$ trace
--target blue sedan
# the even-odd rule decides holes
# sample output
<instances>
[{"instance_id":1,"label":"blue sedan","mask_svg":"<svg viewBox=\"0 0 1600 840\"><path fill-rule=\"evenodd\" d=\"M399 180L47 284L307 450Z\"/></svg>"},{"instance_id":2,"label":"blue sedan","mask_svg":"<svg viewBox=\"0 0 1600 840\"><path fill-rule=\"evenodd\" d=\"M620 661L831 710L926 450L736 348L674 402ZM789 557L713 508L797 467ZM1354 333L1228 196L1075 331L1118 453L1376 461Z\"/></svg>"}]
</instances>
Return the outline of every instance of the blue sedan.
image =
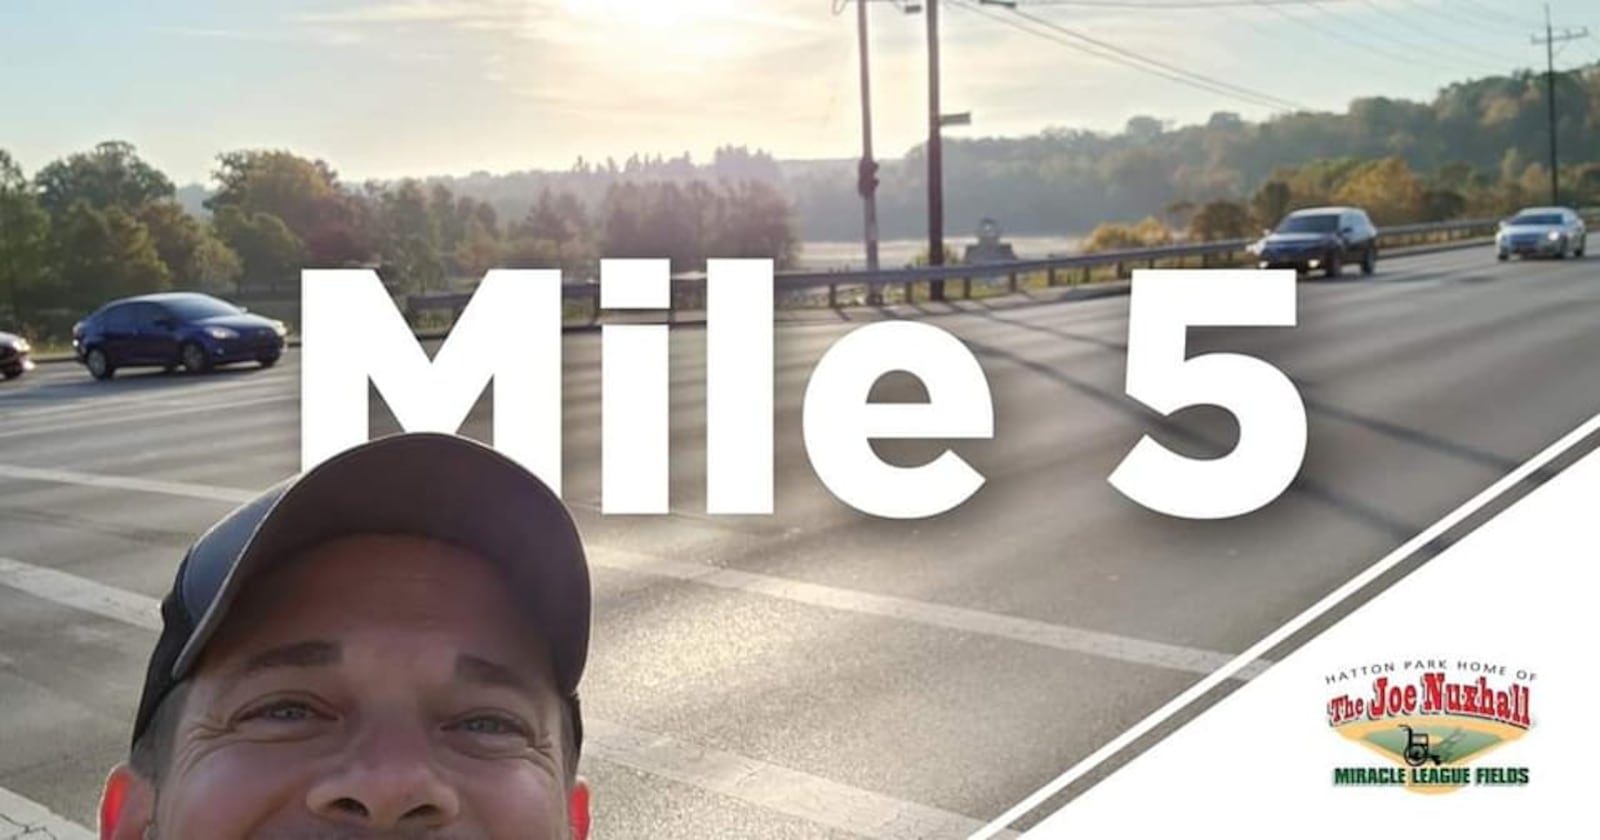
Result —
<instances>
[{"instance_id":1,"label":"blue sedan","mask_svg":"<svg viewBox=\"0 0 1600 840\"><path fill-rule=\"evenodd\" d=\"M73 344L77 358L96 379L110 379L119 368L154 367L198 373L226 363L255 362L266 368L276 363L283 352L287 330L282 322L247 313L244 309L209 295L183 292L146 295L118 300L105 305L73 327Z\"/></svg>"}]
</instances>

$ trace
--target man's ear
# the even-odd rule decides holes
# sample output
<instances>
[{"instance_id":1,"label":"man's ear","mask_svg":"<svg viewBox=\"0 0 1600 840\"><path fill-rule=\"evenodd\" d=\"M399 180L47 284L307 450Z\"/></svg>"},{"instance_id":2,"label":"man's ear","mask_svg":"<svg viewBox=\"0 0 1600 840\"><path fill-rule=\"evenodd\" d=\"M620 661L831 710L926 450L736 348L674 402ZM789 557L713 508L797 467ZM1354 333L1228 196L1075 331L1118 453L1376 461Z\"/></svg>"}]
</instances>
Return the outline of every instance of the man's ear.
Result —
<instances>
[{"instance_id":1,"label":"man's ear","mask_svg":"<svg viewBox=\"0 0 1600 840\"><path fill-rule=\"evenodd\" d=\"M580 777L576 781L569 796L569 816L572 840L587 840L590 826L590 790L586 780Z\"/></svg>"},{"instance_id":2,"label":"man's ear","mask_svg":"<svg viewBox=\"0 0 1600 840\"><path fill-rule=\"evenodd\" d=\"M154 819L155 791L153 785L124 764L119 764L108 775L100 803L99 824L99 837L103 840L140 840Z\"/></svg>"}]
</instances>

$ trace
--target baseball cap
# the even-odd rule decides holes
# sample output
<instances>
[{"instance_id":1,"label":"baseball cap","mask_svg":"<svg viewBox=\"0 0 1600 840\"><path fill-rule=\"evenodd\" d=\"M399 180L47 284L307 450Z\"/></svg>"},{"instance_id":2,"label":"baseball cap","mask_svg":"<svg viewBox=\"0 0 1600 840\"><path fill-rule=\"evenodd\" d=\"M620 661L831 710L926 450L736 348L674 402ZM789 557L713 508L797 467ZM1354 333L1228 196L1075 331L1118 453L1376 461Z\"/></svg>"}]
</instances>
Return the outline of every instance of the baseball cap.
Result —
<instances>
[{"instance_id":1,"label":"baseball cap","mask_svg":"<svg viewBox=\"0 0 1600 840\"><path fill-rule=\"evenodd\" d=\"M347 449L298 476L285 480L227 514L189 548L161 605L163 627L150 659L133 732L134 743L144 734L162 700L194 670L206 646L251 578L310 548L340 538L361 535L406 535L436 540L476 553L498 566L548 647L558 690L570 707L575 737L582 743L577 689L587 658L591 603L589 575L581 538L568 509L548 486L518 463L488 446L460 436L427 432L389 435Z\"/></svg>"}]
</instances>

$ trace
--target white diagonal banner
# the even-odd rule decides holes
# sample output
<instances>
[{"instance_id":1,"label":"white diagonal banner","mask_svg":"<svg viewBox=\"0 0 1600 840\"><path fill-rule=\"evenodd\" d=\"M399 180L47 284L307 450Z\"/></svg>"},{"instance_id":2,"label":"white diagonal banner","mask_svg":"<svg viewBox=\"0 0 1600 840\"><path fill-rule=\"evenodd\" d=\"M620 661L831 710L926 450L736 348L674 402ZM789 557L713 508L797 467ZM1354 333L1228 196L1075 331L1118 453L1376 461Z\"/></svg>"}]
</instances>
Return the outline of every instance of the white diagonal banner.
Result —
<instances>
[{"instance_id":1,"label":"white diagonal banner","mask_svg":"<svg viewBox=\"0 0 1600 840\"><path fill-rule=\"evenodd\" d=\"M1034 827L1025 837L1051 838L1108 836L1138 822L1140 836L1223 828L1232 837L1280 836L1289 823L1296 837L1347 836L1354 830L1412 822L1476 838L1490 824L1526 826L1529 812L1551 817L1561 808L1575 809L1586 779L1577 765L1597 737L1568 716L1598 686L1578 646L1595 635L1595 610L1586 601L1590 571L1585 553L1600 542L1592 501L1600 496L1599 453L1568 469L1372 600ZM1509 786L1490 781L1434 798L1372 784L1334 783L1336 769L1393 767L1376 742L1356 743L1328 725L1329 693L1369 698L1384 665L1391 665L1389 687L1422 686L1428 663L1444 663L1447 683L1472 684L1483 675L1501 689L1519 673L1534 675L1538 728L1476 761L1442 763L1524 768L1538 780ZM1592 418L974 834L973 840L995 836L1237 672L1600 430L1600 415ZM1506 671L1482 675L1471 670L1473 663Z\"/></svg>"}]
</instances>

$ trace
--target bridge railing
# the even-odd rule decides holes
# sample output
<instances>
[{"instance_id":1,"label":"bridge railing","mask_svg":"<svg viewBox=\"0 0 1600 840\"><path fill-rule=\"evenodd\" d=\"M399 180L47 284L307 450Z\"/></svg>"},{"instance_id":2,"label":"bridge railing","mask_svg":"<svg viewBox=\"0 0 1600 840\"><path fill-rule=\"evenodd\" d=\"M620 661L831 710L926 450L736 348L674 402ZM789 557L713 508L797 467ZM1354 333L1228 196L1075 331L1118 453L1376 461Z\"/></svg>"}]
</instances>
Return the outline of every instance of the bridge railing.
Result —
<instances>
[{"instance_id":1,"label":"bridge railing","mask_svg":"<svg viewBox=\"0 0 1600 840\"><path fill-rule=\"evenodd\" d=\"M1034 289L1079 285L1126 278L1134 268L1195 268L1249 265L1255 262L1248 249L1257 239L1230 239L1000 262L907 267L876 270L785 271L775 274L775 303L780 307L831 307L909 303L927 299L930 282L945 281L945 298L967 299ZM1500 219L1476 219L1390 226L1379 229L1379 250L1465 242L1493 236ZM600 314L598 282L569 282L563 287L568 320L596 322ZM705 274L697 273L674 276L671 308L666 313L669 321L676 320L680 313L704 309ZM414 317L432 312L449 312L451 323L470 299L470 291L409 296L406 308ZM1600 222L1600 213L1588 211L1585 216Z\"/></svg>"}]
</instances>

